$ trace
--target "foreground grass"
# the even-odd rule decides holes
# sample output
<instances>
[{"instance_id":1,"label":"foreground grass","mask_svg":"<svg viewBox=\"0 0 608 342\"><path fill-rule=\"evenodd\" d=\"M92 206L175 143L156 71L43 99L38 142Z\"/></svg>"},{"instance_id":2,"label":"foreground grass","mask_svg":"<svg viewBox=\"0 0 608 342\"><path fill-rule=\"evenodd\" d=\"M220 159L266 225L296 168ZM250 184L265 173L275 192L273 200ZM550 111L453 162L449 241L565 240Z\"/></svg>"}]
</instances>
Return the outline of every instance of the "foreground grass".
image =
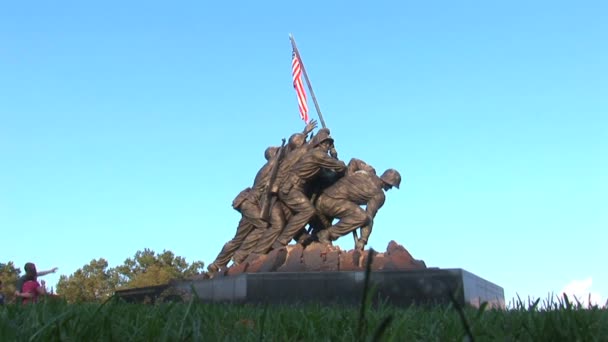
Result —
<instances>
[{"instance_id":1,"label":"foreground grass","mask_svg":"<svg viewBox=\"0 0 608 342\"><path fill-rule=\"evenodd\" d=\"M385 305L373 309L314 305L310 306L266 306L205 304L194 300L187 303L129 304L113 299L103 304L69 304L55 300L27 306L8 305L0 308L0 341L225 341L267 340L272 341L356 341L371 340L394 341L414 340L427 341L499 340L516 341L595 341L606 340L608 333L608 309L599 307L584 309L579 305L570 303L565 297L549 301L523 304L519 303L511 310L492 310L468 308L457 308L453 306L396 308Z\"/></svg>"}]
</instances>

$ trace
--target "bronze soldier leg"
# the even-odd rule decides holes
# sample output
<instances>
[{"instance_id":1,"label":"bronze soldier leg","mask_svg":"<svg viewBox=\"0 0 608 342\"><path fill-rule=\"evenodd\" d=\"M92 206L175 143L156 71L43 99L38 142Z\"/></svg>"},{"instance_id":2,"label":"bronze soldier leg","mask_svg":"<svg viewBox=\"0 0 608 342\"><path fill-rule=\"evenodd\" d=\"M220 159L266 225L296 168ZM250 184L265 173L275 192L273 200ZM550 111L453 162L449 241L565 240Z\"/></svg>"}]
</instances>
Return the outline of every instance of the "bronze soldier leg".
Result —
<instances>
[{"instance_id":1,"label":"bronze soldier leg","mask_svg":"<svg viewBox=\"0 0 608 342\"><path fill-rule=\"evenodd\" d=\"M350 202L349 206L346 210L344 217L336 216L341 219L334 225L329 228L327 228L333 241L334 240L349 233L357 228L365 225L369 221L369 217L365 211L359 206L354 203Z\"/></svg>"},{"instance_id":2,"label":"bronze soldier leg","mask_svg":"<svg viewBox=\"0 0 608 342\"><path fill-rule=\"evenodd\" d=\"M277 238L277 242L284 246L288 244L295 234L308 223L315 213L315 209L309 199L301 190L294 187L290 190L288 194L280 194L280 198L282 201L294 214L289 220L280 236Z\"/></svg>"},{"instance_id":3,"label":"bronze soldier leg","mask_svg":"<svg viewBox=\"0 0 608 342\"><path fill-rule=\"evenodd\" d=\"M357 228L365 225L369 223L370 219L365 210L355 203L347 200L338 200L324 195L317 203L317 208L324 214L331 217L339 218L338 222L330 227L324 232L318 235L320 240L325 239L332 241L351 232Z\"/></svg>"},{"instance_id":4,"label":"bronze soldier leg","mask_svg":"<svg viewBox=\"0 0 608 342\"><path fill-rule=\"evenodd\" d=\"M239 264L243 262L251 253L257 244L259 240L263 235L267 229L259 229L255 228L247 236L239 248L234 254L232 259L235 264Z\"/></svg>"},{"instance_id":5,"label":"bronze soldier leg","mask_svg":"<svg viewBox=\"0 0 608 342\"><path fill-rule=\"evenodd\" d=\"M216 258L216 259L208 268L210 271L216 269L226 266L235 253L241 246L249 234L255 229L259 229L264 230L268 225L265 221L261 219L261 215L259 205L248 200L245 200L238 209L242 215L237 231L233 239L224 245L221 251Z\"/></svg>"},{"instance_id":6,"label":"bronze soldier leg","mask_svg":"<svg viewBox=\"0 0 608 342\"><path fill-rule=\"evenodd\" d=\"M237 249L241 246L243 242L250 233L255 227L243 216L239 222L238 228L234 238L225 244L213 263L218 269L227 265L230 260Z\"/></svg>"},{"instance_id":7,"label":"bronze soldier leg","mask_svg":"<svg viewBox=\"0 0 608 342\"><path fill-rule=\"evenodd\" d=\"M280 202L276 201L271 209L269 218L270 222L270 226L265 229L255 229L251 232L233 258L234 262L239 263L243 262L251 253L261 254L265 254L281 232L285 224L284 214Z\"/></svg>"},{"instance_id":8,"label":"bronze soldier leg","mask_svg":"<svg viewBox=\"0 0 608 342\"><path fill-rule=\"evenodd\" d=\"M309 223L309 228L310 226L309 232L311 235L315 235L322 230L329 228L332 225L333 217L329 217L317 210L317 212L315 216L311 219Z\"/></svg>"},{"instance_id":9,"label":"bronze soldier leg","mask_svg":"<svg viewBox=\"0 0 608 342\"><path fill-rule=\"evenodd\" d=\"M272 245L280 234L285 226L285 220L284 209L282 203L278 201L276 201L271 210L270 217L270 227L264 231L263 235L259 239L256 245L252 252L259 254L263 254L267 253L270 249Z\"/></svg>"},{"instance_id":10,"label":"bronze soldier leg","mask_svg":"<svg viewBox=\"0 0 608 342\"><path fill-rule=\"evenodd\" d=\"M239 208L239 210L243 216L247 218L251 224L252 224L256 227L263 228L268 228L268 223L261 218L261 209L259 203L255 203L249 200L245 200Z\"/></svg>"}]
</instances>

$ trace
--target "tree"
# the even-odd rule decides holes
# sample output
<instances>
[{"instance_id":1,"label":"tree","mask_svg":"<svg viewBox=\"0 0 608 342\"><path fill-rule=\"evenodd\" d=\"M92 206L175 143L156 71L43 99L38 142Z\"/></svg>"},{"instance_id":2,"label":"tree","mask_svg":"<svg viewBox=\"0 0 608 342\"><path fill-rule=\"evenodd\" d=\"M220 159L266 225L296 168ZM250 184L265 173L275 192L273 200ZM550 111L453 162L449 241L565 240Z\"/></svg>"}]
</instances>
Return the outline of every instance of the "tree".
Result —
<instances>
[{"instance_id":1,"label":"tree","mask_svg":"<svg viewBox=\"0 0 608 342\"><path fill-rule=\"evenodd\" d=\"M108 262L102 258L95 260L94 258L89 264L78 270L73 274L69 276L61 275L57 287L57 294L71 303L78 302L93 301L100 302L112 296L116 288L118 281L118 274L112 269L108 269Z\"/></svg>"},{"instance_id":2,"label":"tree","mask_svg":"<svg viewBox=\"0 0 608 342\"><path fill-rule=\"evenodd\" d=\"M183 279L200 273L204 266L203 262L199 261L188 264L183 257L176 256L169 250L157 255L153 250L145 249L142 251L137 251L134 257L126 259L123 265L108 269L108 263L104 258L95 259L69 276L61 275L57 287L57 294L71 303L78 302L103 301L113 295L115 290L129 288L151 286L165 284L174 279Z\"/></svg>"},{"instance_id":3,"label":"tree","mask_svg":"<svg viewBox=\"0 0 608 342\"><path fill-rule=\"evenodd\" d=\"M128 288L150 286L165 284L174 279L181 279L200 274L205 264L201 261L197 261L189 265L183 257L175 256L173 252L164 250L162 254L157 254L148 248L142 251L137 251L134 257L126 259L124 265L116 267L116 271L119 276L119 286L122 288Z\"/></svg>"},{"instance_id":4,"label":"tree","mask_svg":"<svg viewBox=\"0 0 608 342\"><path fill-rule=\"evenodd\" d=\"M0 263L0 280L2 281L4 294L7 302L9 303L14 301L15 297L14 294L16 287L16 283L21 273L20 269L15 267L13 261L8 261L8 263Z\"/></svg>"}]
</instances>

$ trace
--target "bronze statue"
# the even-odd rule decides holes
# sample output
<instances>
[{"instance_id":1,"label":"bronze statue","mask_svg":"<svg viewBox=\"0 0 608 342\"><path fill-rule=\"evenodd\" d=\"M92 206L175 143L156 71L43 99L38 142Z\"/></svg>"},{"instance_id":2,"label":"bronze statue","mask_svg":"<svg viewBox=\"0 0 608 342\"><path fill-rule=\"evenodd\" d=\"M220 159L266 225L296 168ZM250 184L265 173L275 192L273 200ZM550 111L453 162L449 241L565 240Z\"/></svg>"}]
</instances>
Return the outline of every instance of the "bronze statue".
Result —
<instances>
[{"instance_id":1,"label":"bronze statue","mask_svg":"<svg viewBox=\"0 0 608 342\"><path fill-rule=\"evenodd\" d=\"M254 181L254 189L259 199L260 205L260 217L270 225L265 229L254 229L250 231L233 256L233 263L238 264L245 260L249 254L253 251L259 240L270 227L279 227L275 229L282 229L285 223L285 218L280 206L276 205L276 201L272 195L270 188L273 183L273 172L276 179L276 174L282 154L284 150L284 146L279 147L269 147L265 152L265 157L267 162L258 172Z\"/></svg>"},{"instance_id":2,"label":"bronze statue","mask_svg":"<svg viewBox=\"0 0 608 342\"><path fill-rule=\"evenodd\" d=\"M310 141L306 141L307 134L312 130L306 130L302 133L298 133L294 134L290 137L286 156L281 161L274 187L271 190L273 194L278 195L279 186L289 176L289 172L293 167L311 148ZM257 254L264 254L269 251L283 230L285 226L272 225L261 237L253 252ZM284 216L285 220L289 220L292 215L291 210L280 201L276 195L274 198L273 209L282 211ZM316 127L316 121L312 120L307 127ZM279 244L274 247L280 247L283 246Z\"/></svg>"},{"instance_id":3,"label":"bronze statue","mask_svg":"<svg viewBox=\"0 0 608 342\"><path fill-rule=\"evenodd\" d=\"M281 147L268 147L264 154L266 161L255 177L253 186L242 191L233 202L233 208L243 214L234 237L225 244L215 260L208 267L211 277L232 260L234 266L241 263L251 254L267 254L270 250L284 247L293 239L305 246L315 240L327 244L352 231L355 238L355 248L362 250L366 244L371 233L375 216L385 200L384 192L393 187L399 188L401 176L395 169L388 169L379 178L372 167L360 159L352 158L347 167L338 157L329 129L322 128L308 140L308 136L317 125L313 119L302 132L291 135L286 146L284 138ZM356 235L356 228L361 228L361 238ZM334 218L340 220L332 226ZM360 205L367 205L363 210Z\"/></svg>"},{"instance_id":4,"label":"bronze statue","mask_svg":"<svg viewBox=\"0 0 608 342\"><path fill-rule=\"evenodd\" d=\"M247 188L240 193L233 202L233 208L242 214L235 236L228 242L224 246L214 261L207 268L210 274L215 273L232 259L235 264L241 262L248 256L269 227L274 227L280 232L285 224L285 220L282 208L267 201L277 202L270 197L265 196L272 191L271 171L281 161L279 157L284 146L279 147L268 147L265 151L264 156L267 161L257 173L252 188ZM317 126L314 120L305 126L303 133L304 138Z\"/></svg>"},{"instance_id":5,"label":"bronze statue","mask_svg":"<svg viewBox=\"0 0 608 342\"><path fill-rule=\"evenodd\" d=\"M242 216L239 222L235 236L228 242L224 246L214 261L207 268L210 274L216 273L222 267L226 266L233 256L234 253L240 248L242 244L253 229L265 229L269 224L261 218L261 212L258 199L256 197L254 191L250 188L246 188L237 195L233 202L233 208L241 213Z\"/></svg>"},{"instance_id":6,"label":"bronze statue","mask_svg":"<svg viewBox=\"0 0 608 342\"><path fill-rule=\"evenodd\" d=\"M243 252L237 253L242 247L248 248L256 243L255 238L260 236L269 225L268 218L263 218L260 200L264 193L271 170L278 161L275 157L278 153L279 147L268 147L265 151L264 155L267 161L258 172L254 180L253 188L247 188L237 195L232 205L234 209L240 212L242 216L233 239L226 243L214 261L207 268L210 274L216 273L222 267L226 266L231 259L235 256L233 262L237 263L245 259L248 253ZM272 219L278 221L283 219L282 218L271 214Z\"/></svg>"},{"instance_id":7,"label":"bronze statue","mask_svg":"<svg viewBox=\"0 0 608 342\"><path fill-rule=\"evenodd\" d=\"M263 190L262 216L266 218L270 221L270 226L264 230L256 230L252 232L235 255L235 262L242 262L250 253L263 254L268 252L271 246L284 228L286 220L290 217L290 213L277 198L278 185L287 166L293 164L293 160L298 160L302 153L308 134L318 126L316 120L311 120L305 127L302 133L294 133L289 139L287 149L283 151L286 156L277 158L278 162L272 165L273 176L270 171L263 177L256 177L256 182L266 185Z\"/></svg>"},{"instance_id":8,"label":"bronze statue","mask_svg":"<svg viewBox=\"0 0 608 342\"><path fill-rule=\"evenodd\" d=\"M337 223L326 229L315 232L319 242L326 244L361 227L361 235L356 244L356 249L362 250L367 242L373 226L373 221L377 212L383 205L385 201L385 192L393 187L399 188L401 177L395 169L387 169L382 176L378 177L372 167L358 159L352 159L349 163L348 174L323 191L316 202L316 208L320 215L327 217L326 222L330 222L335 218L340 219ZM361 209L361 205L366 205L366 210Z\"/></svg>"},{"instance_id":9,"label":"bronze statue","mask_svg":"<svg viewBox=\"0 0 608 342\"><path fill-rule=\"evenodd\" d=\"M293 215L289 219L284 229L275 242L274 247L286 246L288 243L300 229L304 227L315 214L316 211L309 198L305 193L306 189L315 179L321 171L322 168L329 169L338 173L345 172L346 166L343 162L329 156L328 153L333 144L333 140L330 135L328 129L321 129L310 141L310 149L293 165L279 185L278 195L283 204L292 211Z\"/></svg>"}]
</instances>

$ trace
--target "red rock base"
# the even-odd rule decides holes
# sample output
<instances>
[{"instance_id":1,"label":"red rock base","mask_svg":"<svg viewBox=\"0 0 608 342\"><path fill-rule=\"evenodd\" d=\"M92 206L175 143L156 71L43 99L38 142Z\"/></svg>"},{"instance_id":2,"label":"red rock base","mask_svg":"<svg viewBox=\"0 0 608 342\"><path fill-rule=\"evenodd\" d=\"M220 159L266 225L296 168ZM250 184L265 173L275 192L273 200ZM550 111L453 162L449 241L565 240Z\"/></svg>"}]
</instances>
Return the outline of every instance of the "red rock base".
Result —
<instances>
[{"instance_id":1,"label":"red rock base","mask_svg":"<svg viewBox=\"0 0 608 342\"><path fill-rule=\"evenodd\" d=\"M290 245L280 249L274 250L265 255L251 255L242 263L220 270L214 277L234 275L245 273L272 272L307 272L330 271L364 271L370 250L360 251L356 250L342 251L338 246L325 246L318 243L313 243L305 248L301 245ZM388 245L386 251L382 253L374 252L371 268L372 271L387 270L413 270L426 268L424 261L414 259L405 248L392 240Z\"/></svg>"}]
</instances>

